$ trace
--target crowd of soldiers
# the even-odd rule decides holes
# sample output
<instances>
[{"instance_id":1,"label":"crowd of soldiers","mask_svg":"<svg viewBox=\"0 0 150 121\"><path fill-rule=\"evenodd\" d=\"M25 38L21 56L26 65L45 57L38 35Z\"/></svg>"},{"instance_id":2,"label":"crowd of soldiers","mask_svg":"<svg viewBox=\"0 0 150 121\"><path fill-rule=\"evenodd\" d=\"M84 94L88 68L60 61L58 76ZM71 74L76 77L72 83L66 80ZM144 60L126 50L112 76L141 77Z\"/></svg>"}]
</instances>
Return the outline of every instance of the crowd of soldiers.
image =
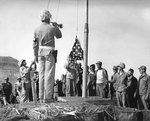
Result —
<instances>
[{"instance_id":1,"label":"crowd of soldiers","mask_svg":"<svg viewBox=\"0 0 150 121\"><path fill-rule=\"evenodd\" d=\"M117 100L117 105L121 107L128 107L148 110L150 107L150 77L146 72L146 66L142 66L138 68L139 70L140 76L138 80L134 75L134 70L130 68L127 73L124 71L125 67L125 63L120 63L119 65L115 66L113 66L112 71L113 69L113 74L109 80L108 78L108 74L106 69L102 67L102 63L103 62L99 61L95 64L91 64L87 69L86 95L89 96L98 96L102 98L109 98L113 100ZM38 101L39 93L39 75L37 69L35 61L31 63L30 67L27 66L26 60L21 60L19 63L20 71L20 75L17 79L17 80L13 87L12 85L9 81L8 77L4 79L6 83L2 83L0 86L0 101L4 103L4 104L11 103L22 103L32 101L34 100L34 97L36 97L36 101ZM64 96L68 97L73 96L82 96L83 69L81 63L69 63L65 64L66 73L61 75L61 79L56 79L53 90L53 99L57 99L58 96ZM33 93L34 90L37 93Z\"/></svg>"},{"instance_id":2,"label":"crowd of soldiers","mask_svg":"<svg viewBox=\"0 0 150 121\"><path fill-rule=\"evenodd\" d=\"M25 59L22 59L18 64L20 68L19 73L19 75L16 82L15 82L13 86L9 81L9 79L7 76L4 80L7 82L0 84L0 98L1 104L5 104L18 103L22 103L26 102L33 101L33 94L32 85L34 85L36 92L36 96L38 100L38 72L36 70L36 66L35 62L32 62L30 66L31 67L28 67Z\"/></svg>"},{"instance_id":3,"label":"crowd of soldiers","mask_svg":"<svg viewBox=\"0 0 150 121\"><path fill-rule=\"evenodd\" d=\"M98 96L102 98L109 98L113 100L117 100L117 105L121 107L128 107L142 109L146 109L146 110L150 109L150 77L146 72L146 66L142 66L138 68L140 75L139 79L137 79L134 75L134 71L131 67L127 72L124 71L125 67L125 63L120 63L119 65L113 66L113 74L109 80L108 78L108 74L106 69L102 68L102 63L103 62L99 61L95 64L91 64L87 71L87 75L86 90L87 96ZM65 92L64 95L69 96L74 96L76 95L81 96L82 94L82 85L83 77L82 79L83 70L80 62L79 64L68 63L66 65L65 63L66 72L67 73L62 76L61 82L62 81L62 92Z\"/></svg>"}]
</instances>

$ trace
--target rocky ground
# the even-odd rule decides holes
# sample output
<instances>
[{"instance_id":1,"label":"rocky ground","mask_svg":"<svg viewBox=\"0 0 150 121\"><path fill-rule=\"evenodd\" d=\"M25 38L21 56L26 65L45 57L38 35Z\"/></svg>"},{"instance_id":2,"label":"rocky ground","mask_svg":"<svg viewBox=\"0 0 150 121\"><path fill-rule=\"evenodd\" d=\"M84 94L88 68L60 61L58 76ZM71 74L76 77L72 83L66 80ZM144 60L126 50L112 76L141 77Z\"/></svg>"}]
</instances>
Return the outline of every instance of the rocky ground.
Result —
<instances>
[{"instance_id":1,"label":"rocky ground","mask_svg":"<svg viewBox=\"0 0 150 121\"><path fill-rule=\"evenodd\" d=\"M67 101L65 102L56 101L51 103L45 103L41 104L37 103L36 106L33 102L21 104L11 105L2 106L0 109L0 121L43 121L85 121L97 121L99 117L103 118L104 116L104 112L107 113L107 117L114 118L113 116L114 116L113 112L111 108L111 105L100 105L94 101L93 102L95 103L91 103L94 98L89 100L88 100L85 98L80 98L77 97L73 98L66 98ZM102 101L106 103L108 101ZM87 101L92 101L90 102Z\"/></svg>"},{"instance_id":2,"label":"rocky ground","mask_svg":"<svg viewBox=\"0 0 150 121\"><path fill-rule=\"evenodd\" d=\"M0 121L149 121L150 119L150 111L141 111L136 109L128 108L123 108L115 106L115 101L113 100L106 99L101 99L96 97L84 98L74 97L70 97L72 98L64 98L65 102L63 101L56 101L49 103L45 103L39 104L41 103L34 104L33 102L21 104L11 105L1 106L0 111Z\"/></svg>"}]
</instances>

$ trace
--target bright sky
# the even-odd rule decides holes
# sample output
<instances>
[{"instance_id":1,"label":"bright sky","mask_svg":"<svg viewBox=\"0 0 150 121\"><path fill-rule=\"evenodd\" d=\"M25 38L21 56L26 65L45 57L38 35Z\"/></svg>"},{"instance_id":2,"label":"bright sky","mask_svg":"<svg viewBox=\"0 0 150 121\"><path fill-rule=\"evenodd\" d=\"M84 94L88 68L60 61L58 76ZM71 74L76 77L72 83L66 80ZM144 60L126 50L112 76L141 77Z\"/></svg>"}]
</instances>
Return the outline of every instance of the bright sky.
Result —
<instances>
[{"instance_id":1,"label":"bright sky","mask_svg":"<svg viewBox=\"0 0 150 121\"><path fill-rule=\"evenodd\" d=\"M147 71L149 75L150 73L150 20L150 1L146 0L89 0L89 41L89 48L88 63L89 65L95 63L99 60L103 62L103 67L107 69L110 78L112 71L112 66L120 64L118 63L123 62L127 65L125 71L128 71L129 68L134 68L136 77L139 77L138 67L142 65L146 65L148 69ZM65 73L64 64L66 63L66 59L70 52L72 47L75 40L75 36L78 35L83 48L84 35L85 13L85 0L6 0L0 0L0 56L10 56L19 60L26 59L29 65L33 59L33 52L32 47L33 33L36 27L40 25L40 21L39 16L41 10L48 8L53 16L53 20L63 24L62 34L63 32L63 38L56 40L56 49L58 49L58 62L56 66L56 78L60 78L60 74ZM48 1L50 2L48 7ZM78 1L78 8L77 5L77 1Z\"/></svg>"}]
</instances>

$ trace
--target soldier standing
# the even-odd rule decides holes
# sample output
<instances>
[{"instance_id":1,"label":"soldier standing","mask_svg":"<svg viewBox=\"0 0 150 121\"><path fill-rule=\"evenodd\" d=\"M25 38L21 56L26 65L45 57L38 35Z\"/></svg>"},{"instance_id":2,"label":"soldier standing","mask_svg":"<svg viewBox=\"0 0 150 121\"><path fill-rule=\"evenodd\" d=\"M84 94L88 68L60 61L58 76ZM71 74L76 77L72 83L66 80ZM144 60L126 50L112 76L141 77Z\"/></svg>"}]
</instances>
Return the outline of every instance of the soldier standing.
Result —
<instances>
[{"instance_id":1,"label":"soldier standing","mask_svg":"<svg viewBox=\"0 0 150 121\"><path fill-rule=\"evenodd\" d=\"M76 74L76 70L74 68L72 63L67 64L65 65L66 73L66 97L75 96L75 90L76 84L75 86Z\"/></svg>"},{"instance_id":2,"label":"soldier standing","mask_svg":"<svg viewBox=\"0 0 150 121\"><path fill-rule=\"evenodd\" d=\"M44 10L41 14L41 20L42 24L38 27L35 29L34 36L33 46L36 63L37 61L39 65L39 98L41 103L44 102L51 102L53 93L54 85L55 81L54 79L55 75L55 71L56 53L57 52L55 49L55 36L57 39L62 37L62 34L58 27L58 24L56 23L50 24L52 16L50 12L48 10Z\"/></svg>"},{"instance_id":3,"label":"soldier standing","mask_svg":"<svg viewBox=\"0 0 150 121\"><path fill-rule=\"evenodd\" d=\"M108 74L106 69L102 68L102 62L100 61L99 60L96 64L97 68L96 75L96 95L103 98L107 98L108 94Z\"/></svg>"},{"instance_id":4,"label":"soldier standing","mask_svg":"<svg viewBox=\"0 0 150 121\"><path fill-rule=\"evenodd\" d=\"M127 84L128 78L128 74L124 71L125 67L125 64L124 63L120 63L118 66L118 71L115 75L112 82L116 82L114 83L114 87L116 92L117 103L119 107L127 107L128 102L126 94Z\"/></svg>"},{"instance_id":5,"label":"soldier standing","mask_svg":"<svg viewBox=\"0 0 150 121\"><path fill-rule=\"evenodd\" d=\"M88 77L87 89L89 97L90 96L96 96L96 78L95 69L95 65L93 64L91 65L90 66L90 71Z\"/></svg>"},{"instance_id":6,"label":"soldier standing","mask_svg":"<svg viewBox=\"0 0 150 121\"><path fill-rule=\"evenodd\" d=\"M10 97L12 93L12 84L9 82L9 78L7 76L5 79L5 83L2 83L3 89L6 99L7 102L10 103Z\"/></svg>"},{"instance_id":7,"label":"soldier standing","mask_svg":"<svg viewBox=\"0 0 150 121\"><path fill-rule=\"evenodd\" d=\"M110 88L109 86L110 98L113 99L114 98L115 92L113 78L114 80L115 74L116 74L118 70L117 66L113 66L113 75L111 77L110 86L109 84Z\"/></svg>"},{"instance_id":8,"label":"soldier standing","mask_svg":"<svg viewBox=\"0 0 150 121\"><path fill-rule=\"evenodd\" d=\"M139 78L139 80L138 84L139 82L138 87L138 93L139 97L138 95L138 101L139 109L144 109L148 110L149 106L149 101L150 97L149 99L150 93L150 77L146 72L146 66L141 66L139 69L139 71L141 75Z\"/></svg>"},{"instance_id":9,"label":"soldier standing","mask_svg":"<svg viewBox=\"0 0 150 121\"><path fill-rule=\"evenodd\" d=\"M2 84L0 84L0 107L2 104L6 105L7 104L6 99L3 88Z\"/></svg>"},{"instance_id":10,"label":"soldier standing","mask_svg":"<svg viewBox=\"0 0 150 121\"><path fill-rule=\"evenodd\" d=\"M137 79L135 78L133 74L134 74L134 70L130 68L128 71L128 78L127 87L128 85L127 90L127 94L129 102L129 106L132 108L137 108L137 100L136 96L137 88Z\"/></svg>"}]
</instances>

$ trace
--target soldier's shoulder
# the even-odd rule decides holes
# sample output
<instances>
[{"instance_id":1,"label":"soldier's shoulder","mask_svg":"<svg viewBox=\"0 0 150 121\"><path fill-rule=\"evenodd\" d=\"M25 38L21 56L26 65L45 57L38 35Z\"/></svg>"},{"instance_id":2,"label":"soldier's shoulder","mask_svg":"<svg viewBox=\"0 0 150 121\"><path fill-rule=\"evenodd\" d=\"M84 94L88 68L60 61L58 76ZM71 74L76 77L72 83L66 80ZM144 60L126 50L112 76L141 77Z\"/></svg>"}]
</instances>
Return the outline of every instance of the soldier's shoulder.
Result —
<instances>
[{"instance_id":1,"label":"soldier's shoulder","mask_svg":"<svg viewBox=\"0 0 150 121\"><path fill-rule=\"evenodd\" d=\"M150 79L150 75L147 74L147 78Z\"/></svg>"}]
</instances>

